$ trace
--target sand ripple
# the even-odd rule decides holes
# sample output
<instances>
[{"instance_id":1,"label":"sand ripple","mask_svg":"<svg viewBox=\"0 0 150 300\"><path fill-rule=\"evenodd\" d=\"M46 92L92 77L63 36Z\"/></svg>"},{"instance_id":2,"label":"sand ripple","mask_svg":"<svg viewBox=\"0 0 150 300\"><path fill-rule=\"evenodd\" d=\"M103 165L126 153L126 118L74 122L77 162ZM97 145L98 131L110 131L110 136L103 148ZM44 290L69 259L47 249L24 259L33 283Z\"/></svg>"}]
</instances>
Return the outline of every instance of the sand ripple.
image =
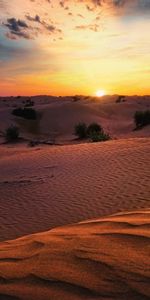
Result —
<instances>
[{"instance_id":1,"label":"sand ripple","mask_svg":"<svg viewBox=\"0 0 150 300\"><path fill-rule=\"evenodd\" d=\"M0 202L0 240L12 239L27 234L48 230L57 226L63 225L127 210L149 207L150 193L150 138L135 138L135 139L112 141L104 143L88 144L41 148L42 149L21 147L13 148L0 147Z\"/></svg>"},{"instance_id":2,"label":"sand ripple","mask_svg":"<svg viewBox=\"0 0 150 300\"><path fill-rule=\"evenodd\" d=\"M149 242L150 232L150 209L138 211L129 212L79 223L74 225L57 228L50 231L25 237L12 241L1 243L0 248L0 299L19 299L56 300L61 299L65 300L96 299L102 300L107 299L124 300L128 299L137 300L148 300L150 296L150 288L149 284L150 272L150 264L149 260L150 246Z\"/></svg>"}]
</instances>

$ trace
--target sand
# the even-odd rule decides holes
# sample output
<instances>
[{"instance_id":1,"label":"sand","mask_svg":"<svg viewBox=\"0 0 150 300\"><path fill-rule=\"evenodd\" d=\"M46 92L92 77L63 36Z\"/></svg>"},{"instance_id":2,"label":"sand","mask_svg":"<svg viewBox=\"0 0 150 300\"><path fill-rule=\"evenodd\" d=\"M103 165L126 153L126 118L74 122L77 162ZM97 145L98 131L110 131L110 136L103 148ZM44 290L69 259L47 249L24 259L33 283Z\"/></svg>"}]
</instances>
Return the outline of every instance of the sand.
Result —
<instances>
[{"instance_id":1,"label":"sand","mask_svg":"<svg viewBox=\"0 0 150 300\"><path fill-rule=\"evenodd\" d=\"M24 121L11 115L13 108L20 105L26 98L12 98L0 99L0 265L0 300L94 300L150 300L149 278L150 274L150 267L149 260L150 246L149 242L150 232L150 126L134 131L133 117L136 110L144 110L150 108L150 97L126 97L125 102L116 103L117 96L105 97L99 99L85 98L76 102L72 97L62 98L41 96L32 98L35 102L34 107L42 117L35 122ZM78 142L73 134L74 125L79 122L99 122L111 136L112 140L101 143L90 143L86 141ZM2 136L5 129L12 124L17 124L20 128L22 140L17 144L5 144ZM28 146L28 140L49 141L54 141L60 145L46 146L40 144L32 148Z\"/></svg>"},{"instance_id":2,"label":"sand","mask_svg":"<svg viewBox=\"0 0 150 300\"><path fill-rule=\"evenodd\" d=\"M35 103L33 108L42 116L36 121L26 121L21 118L16 117L11 114L12 110L17 107L23 106L23 103L28 97L14 98L6 98L4 99L0 98L0 131L4 131L10 124L15 124L20 127L21 136L27 139L43 141L43 140L54 141L57 143L75 143L74 138L74 126L80 122L84 122L88 125L92 122L96 122L102 125L105 131L109 133L113 139L141 137L150 136L150 125L141 130L133 131L135 127L133 118L136 111L150 109L150 96L140 97L137 96L133 97L126 97L125 102L119 103L115 103L119 96L107 96L100 98L85 98L81 97L79 101L74 102L73 97L61 97L61 98L41 96L37 97L32 97L31 100Z\"/></svg>"},{"instance_id":3,"label":"sand","mask_svg":"<svg viewBox=\"0 0 150 300\"><path fill-rule=\"evenodd\" d=\"M149 259L150 247L149 241L150 233L150 211L145 209L102 218L54 229L50 231L25 237L12 241L5 242L0 244L0 299L46 300L56 300L60 299L67 300L95 300L124 300L128 299L137 300L148 300L150 296L150 288L149 284L150 270L150 263Z\"/></svg>"},{"instance_id":4,"label":"sand","mask_svg":"<svg viewBox=\"0 0 150 300\"><path fill-rule=\"evenodd\" d=\"M0 237L1 241L9 239L13 239L23 235L51 229L57 226L68 224L127 210L149 207L150 193L150 158L149 154L150 146L150 138L134 138L134 139L111 141L100 143L90 143L79 145L72 145L35 148L10 146L11 147L0 146L0 225Z\"/></svg>"}]
</instances>

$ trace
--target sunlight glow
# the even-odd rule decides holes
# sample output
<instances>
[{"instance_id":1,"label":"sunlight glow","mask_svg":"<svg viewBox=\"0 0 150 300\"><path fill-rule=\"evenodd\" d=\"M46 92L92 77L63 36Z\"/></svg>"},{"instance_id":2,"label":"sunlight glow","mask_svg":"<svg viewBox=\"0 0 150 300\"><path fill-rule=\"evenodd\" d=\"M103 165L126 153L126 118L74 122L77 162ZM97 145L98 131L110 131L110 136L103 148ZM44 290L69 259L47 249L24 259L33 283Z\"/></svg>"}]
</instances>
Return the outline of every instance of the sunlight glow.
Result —
<instances>
[{"instance_id":1,"label":"sunlight glow","mask_svg":"<svg viewBox=\"0 0 150 300\"><path fill-rule=\"evenodd\" d=\"M107 94L106 93L104 90L98 90L96 93L97 98L98 97L101 97Z\"/></svg>"}]
</instances>

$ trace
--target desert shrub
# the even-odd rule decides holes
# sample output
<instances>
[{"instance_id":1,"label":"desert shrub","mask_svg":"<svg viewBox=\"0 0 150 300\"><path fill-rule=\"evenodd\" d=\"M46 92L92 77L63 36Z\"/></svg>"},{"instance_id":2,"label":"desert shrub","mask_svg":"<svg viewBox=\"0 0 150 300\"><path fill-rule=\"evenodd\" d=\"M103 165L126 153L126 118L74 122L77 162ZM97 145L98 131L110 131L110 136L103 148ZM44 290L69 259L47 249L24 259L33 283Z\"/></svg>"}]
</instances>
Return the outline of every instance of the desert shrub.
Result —
<instances>
[{"instance_id":1,"label":"desert shrub","mask_svg":"<svg viewBox=\"0 0 150 300\"><path fill-rule=\"evenodd\" d=\"M19 128L17 126L13 126L13 125L9 127L8 127L5 132L5 137L8 142L15 141L19 138Z\"/></svg>"},{"instance_id":2,"label":"desert shrub","mask_svg":"<svg viewBox=\"0 0 150 300\"><path fill-rule=\"evenodd\" d=\"M37 112L32 108L17 108L13 110L12 113L13 115L21 117L25 119L34 120L38 119L37 118Z\"/></svg>"},{"instance_id":3,"label":"desert shrub","mask_svg":"<svg viewBox=\"0 0 150 300\"><path fill-rule=\"evenodd\" d=\"M28 146L30 147L34 147L38 145L38 141L31 141L33 140L29 141Z\"/></svg>"},{"instance_id":4,"label":"desert shrub","mask_svg":"<svg viewBox=\"0 0 150 300\"><path fill-rule=\"evenodd\" d=\"M25 120L26 119L35 120L37 118L37 114L35 110L31 108L24 108L23 112Z\"/></svg>"},{"instance_id":5,"label":"desert shrub","mask_svg":"<svg viewBox=\"0 0 150 300\"><path fill-rule=\"evenodd\" d=\"M14 110L13 108L12 114L16 116L22 116L22 110L24 109L20 108L15 108Z\"/></svg>"},{"instance_id":6,"label":"desert shrub","mask_svg":"<svg viewBox=\"0 0 150 300\"><path fill-rule=\"evenodd\" d=\"M30 98L28 99L27 99L25 103L25 107L30 107L34 106L34 100L33 102Z\"/></svg>"},{"instance_id":7,"label":"desert shrub","mask_svg":"<svg viewBox=\"0 0 150 300\"><path fill-rule=\"evenodd\" d=\"M140 128L142 127L150 124L150 110L145 110L147 111L136 111L134 115L134 120L136 127L136 128Z\"/></svg>"},{"instance_id":8,"label":"desert shrub","mask_svg":"<svg viewBox=\"0 0 150 300\"><path fill-rule=\"evenodd\" d=\"M150 110L146 110L144 114L144 123L143 121L144 125L149 125L150 123Z\"/></svg>"},{"instance_id":9,"label":"desert shrub","mask_svg":"<svg viewBox=\"0 0 150 300\"><path fill-rule=\"evenodd\" d=\"M143 121L143 112L141 111L136 111L134 115L134 120L136 127L140 127L142 125Z\"/></svg>"},{"instance_id":10,"label":"desert shrub","mask_svg":"<svg viewBox=\"0 0 150 300\"><path fill-rule=\"evenodd\" d=\"M79 96L73 96L73 98L72 96L73 102L76 102L80 100L82 98Z\"/></svg>"},{"instance_id":11,"label":"desert shrub","mask_svg":"<svg viewBox=\"0 0 150 300\"><path fill-rule=\"evenodd\" d=\"M97 142L110 140L110 138L109 134L105 133L103 129L100 125L96 123L92 123L87 127L85 123L80 123L75 126L75 135L76 135L81 139L88 138L93 142Z\"/></svg>"},{"instance_id":12,"label":"desert shrub","mask_svg":"<svg viewBox=\"0 0 150 300\"><path fill-rule=\"evenodd\" d=\"M125 101L125 96L123 95L119 95L116 101L116 103L120 103Z\"/></svg>"},{"instance_id":13,"label":"desert shrub","mask_svg":"<svg viewBox=\"0 0 150 300\"><path fill-rule=\"evenodd\" d=\"M88 127L87 130L87 134L89 137L93 134L97 133L98 134L102 132L102 128L99 124L95 123L91 123Z\"/></svg>"},{"instance_id":14,"label":"desert shrub","mask_svg":"<svg viewBox=\"0 0 150 300\"><path fill-rule=\"evenodd\" d=\"M111 139L109 135L110 134L105 133L103 130L99 132L94 132L94 131L90 133L89 137L92 142L97 142L106 141Z\"/></svg>"},{"instance_id":15,"label":"desert shrub","mask_svg":"<svg viewBox=\"0 0 150 300\"><path fill-rule=\"evenodd\" d=\"M78 138L83 139L87 137L87 127L85 123L77 123L79 124L75 125L75 134Z\"/></svg>"}]
</instances>

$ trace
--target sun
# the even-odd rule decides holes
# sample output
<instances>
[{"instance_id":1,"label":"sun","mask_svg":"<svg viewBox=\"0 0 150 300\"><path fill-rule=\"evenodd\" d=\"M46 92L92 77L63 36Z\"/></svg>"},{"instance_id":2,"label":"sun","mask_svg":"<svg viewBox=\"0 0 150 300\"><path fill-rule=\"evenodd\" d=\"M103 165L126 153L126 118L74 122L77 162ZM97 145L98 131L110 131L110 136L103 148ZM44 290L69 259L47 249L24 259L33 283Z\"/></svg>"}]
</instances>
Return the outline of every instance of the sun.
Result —
<instances>
[{"instance_id":1,"label":"sun","mask_svg":"<svg viewBox=\"0 0 150 300\"><path fill-rule=\"evenodd\" d=\"M105 90L98 90L97 89L96 94L97 97L101 97L105 95L106 95L106 94Z\"/></svg>"}]
</instances>

